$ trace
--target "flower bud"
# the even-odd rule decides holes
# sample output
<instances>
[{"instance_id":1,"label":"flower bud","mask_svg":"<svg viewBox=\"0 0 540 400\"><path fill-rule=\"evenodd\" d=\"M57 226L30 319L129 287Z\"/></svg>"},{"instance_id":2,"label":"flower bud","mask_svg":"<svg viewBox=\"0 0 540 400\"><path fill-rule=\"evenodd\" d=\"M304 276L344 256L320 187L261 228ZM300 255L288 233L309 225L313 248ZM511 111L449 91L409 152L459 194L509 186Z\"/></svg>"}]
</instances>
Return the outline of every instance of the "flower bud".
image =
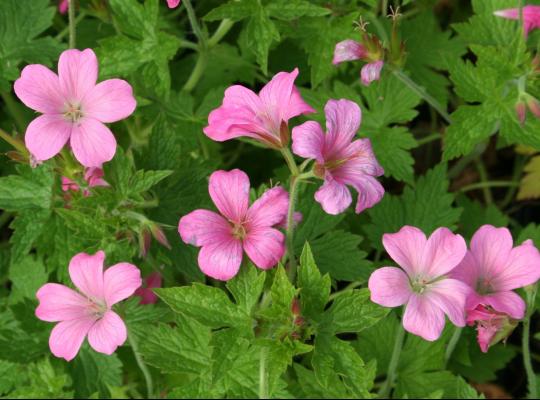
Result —
<instances>
[{"instance_id":1,"label":"flower bud","mask_svg":"<svg viewBox=\"0 0 540 400\"><path fill-rule=\"evenodd\" d=\"M518 101L515 106L516 115L517 115L519 121L522 125L525 123L526 115L526 104L522 101Z\"/></svg>"}]
</instances>

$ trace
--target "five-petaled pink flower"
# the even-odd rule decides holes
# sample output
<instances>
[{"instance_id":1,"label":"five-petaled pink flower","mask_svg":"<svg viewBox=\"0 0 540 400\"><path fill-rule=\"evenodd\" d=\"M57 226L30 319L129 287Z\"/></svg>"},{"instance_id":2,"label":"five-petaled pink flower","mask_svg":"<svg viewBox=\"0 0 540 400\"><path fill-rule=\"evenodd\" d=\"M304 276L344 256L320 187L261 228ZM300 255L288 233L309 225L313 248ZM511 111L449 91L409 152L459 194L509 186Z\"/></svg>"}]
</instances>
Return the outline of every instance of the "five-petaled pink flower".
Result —
<instances>
[{"instance_id":1,"label":"five-petaled pink flower","mask_svg":"<svg viewBox=\"0 0 540 400\"><path fill-rule=\"evenodd\" d=\"M249 207L250 184L248 176L241 170L236 169L231 171L216 171L210 176L209 187L210 196L221 214L202 209L196 210L180 219L178 229L182 240L186 243L201 247L198 258L199 265L203 273L218 280L229 280L237 274L241 264L244 250L255 265L263 270L274 267L283 255L285 250L283 233L273 227L282 223L287 212L289 200L288 193L280 186L268 190Z\"/></svg>"},{"instance_id":2,"label":"five-petaled pink flower","mask_svg":"<svg viewBox=\"0 0 540 400\"><path fill-rule=\"evenodd\" d=\"M155 271L146 277L143 282L143 286L142 286L135 291L135 296L141 297L140 304L144 305L147 304L153 304L157 302L158 298L152 289L156 288L160 288L162 284L162 277L159 272Z\"/></svg>"},{"instance_id":3,"label":"five-petaled pink flower","mask_svg":"<svg viewBox=\"0 0 540 400\"><path fill-rule=\"evenodd\" d=\"M526 38L530 31L540 27L540 6L534 5L528 5L522 8L524 34ZM519 8L513 8L509 9L499 10L494 12L495 15L501 17L514 20L520 20L519 12Z\"/></svg>"},{"instance_id":4,"label":"five-petaled pink flower","mask_svg":"<svg viewBox=\"0 0 540 400\"><path fill-rule=\"evenodd\" d=\"M484 225L473 235L470 245L470 249L458 267L452 271L452 277L468 284L473 290L467 300L466 306L467 312L476 309L478 305L490 306L498 312L505 313L515 319L523 319L526 306L522 298L512 290L536 283L540 278L540 254L530 239L514 248L511 234L507 228L499 228L489 225Z\"/></svg>"},{"instance_id":5,"label":"five-petaled pink flower","mask_svg":"<svg viewBox=\"0 0 540 400\"><path fill-rule=\"evenodd\" d=\"M25 144L36 160L41 161L49 159L57 155L68 141L77 160L87 167L100 167L103 163L112 159L116 150L116 141L114 135L103 123L115 122L127 117L135 110L136 102L130 85L124 80L112 79L96 84L98 73L98 62L95 54L90 48L83 51L75 50L66 50L60 56L57 75L43 65L35 64L26 66L14 86L15 92L25 105L43 114L32 121L27 128L25 136Z\"/></svg>"},{"instance_id":6,"label":"five-petaled pink flower","mask_svg":"<svg viewBox=\"0 0 540 400\"><path fill-rule=\"evenodd\" d=\"M371 207L381 200L384 194L384 189L375 178L384 174L384 170L379 164L372 150L370 139L353 139L360 126L361 116L361 110L357 104L348 100L329 100L325 107L327 134L323 133L321 126L317 122L309 121L292 129L293 144L292 148L294 153L302 157L315 160L314 173L320 178L324 179L324 184L315 194L315 198L328 214L338 214L344 211L352 202L352 197L347 185L354 187L358 192L358 199L356 207L357 213Z\"/></svg>"},{"instance_id":7,"label":"five-petaled pink flower","mask_svg":"<svg viewBox=\"0 0 540 400\"><path fill-rule=\"evenodd\" d=\"M140 270L130 263L119 263L103 271L105 255L103 251L99 251L94 255L79 253L72 258L69 265L69 275L79 292L61 284L47 283L39 289L36 295L40 303L36 310L36 316L43 321L54 322L59 322L52 330L49 341L50 350L55 356L70 361L76 356L86 336L90 345L94 350L109 355L113 353L117 347L124 343L127 337L127 330L123 321L112 309L113 305L131 296L141 284Z\"/></svg>"},{"instance_id":8,"label":"five-petaled pink flower","mask_svg":"<svg viewBox=\"0 0 540 400\"><path fill-rule=\"evenodd\" d=\"M332 64L337 65L343 62L348 61L362 60L368 62L362 68L360 74L362 83L367 86L373 81L380 79L380 74L385 62L376 58L374 59L369 53L365 46L358 42L350 39L348 39L336 44Z\"/></svg>"},{"instance_id":9,"label":"five-petaled pink flower","mask_svg":"<svg viewBox=\"0 0 540 400\"><path fill-rule=\"evenodd\" d=\"M497 343L502 340L505 340L510 335L517 325L517 320L510 318L507 314L497 312L490 307L486 307L482 305L478 305L475 309L468 312L467 315L467 323L470 327L476 324L477 334L477 340L481 350L484 353L488 351L489 347Z\"/></svg>"},{"instance_id":10,"label":"five-petaled pink flower","mask_svg":"<svg viewBox=\"0 0 540 400\"><path fill-rule=\"evenodd\" d=\"M210 113L208 119L208 124L203 131L207 136L216 141L224 141L239 137L249 137L263 143L272 148L280 149L287 145L289 139L288 122L291 118L301 115L316 112L302 98L298 90L293 84L299 72L297 68L290 73L284 72L277 73L268 84L262 88L258 95L249 89L239 85L231 86L226 90L222 105Z\"/></svg>"},{"instance_id":11,"label":"five-petaled pink flower","mask_svg":"<svg viewBox=\"0 0 540 400\"><path fill-rule=\"evenodd\" d=\"M87 168L84 175L84 179L87 183L87 187L83 189L84 196L90 196L90 188L95 187L106 187L111 186L103 179L104 173L102 169L97 167L90 167L92 168ZM80 187L78 183L66 177L62 177L62 188L63 192L72 191L76 192L80 190Z\"/></svg>"},{"instance_id":12,"label":"five-petaled pink flower","mask_svg":"<svg viewBox=\"0 0 540 400\"><path fill-rule=\"evenodd\" d=\"M371 292L371 301L388 308L407 304L403 317L403 325L406 330L429 341L438 340L444 327L446 314L452 323L463 328L465 324L465 302L470 289L467 285L459 280L448 278L447 275L460 263L467 251L465 240L459 235L453 234L448 228L439 228L427 239L423 232L416 227L406 226L396 233L383 235L383 244L390 257L402 268L384 267L376 270L370 277L368 285Z\"/></svg>"}]
</instances>

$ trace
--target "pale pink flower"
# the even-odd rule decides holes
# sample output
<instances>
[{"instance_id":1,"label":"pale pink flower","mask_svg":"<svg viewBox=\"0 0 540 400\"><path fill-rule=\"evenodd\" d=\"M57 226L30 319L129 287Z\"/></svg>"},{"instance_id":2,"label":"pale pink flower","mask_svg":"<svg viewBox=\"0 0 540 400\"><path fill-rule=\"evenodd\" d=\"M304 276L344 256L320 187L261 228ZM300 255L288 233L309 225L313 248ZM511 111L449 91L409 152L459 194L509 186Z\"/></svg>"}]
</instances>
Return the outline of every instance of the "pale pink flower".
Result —
<instances>
[{"instance_id":1,"label":"pale pink flower","mask_svg":"<svg viewBox=\"0 0 540 400\"><path fill-rule=\"evenodd\" d=\"M181 0L167 0L168 7L172 9L173 8L175 8L180 4Z\"/></svg>"},{"instance_id":2,"label":"pale pink flower","mask_svg":"<svg viewBox=\"0 0 540 400\"><path fill-rule=\"evenodd\" d=\"M381 71L384 65L384 62L379 60L375 62L369 63L363 66L361 70L361 81L365 86L369 86L372 81L379 80Z\"/></svg>"},{"instance_id":3,"label":"pale pink flower","mask_svg":"<svg viewBox=\"0 0 540 400\"><path fill-rule=\"evenodd\" d=\"M90 196L90 188L95 187L106 187L111 186L103 179L104 173L102 169L97 167L90 167L92 168L87 168L84 175L84 179L87 183L87 187L83 189L84 196ZM62 190L66 192L69 191L74 191L76 192L80 190L79 185L74 181L66 177L62 177Z\"/></svg>"},{"instance_id":4,"label":"pale pink flower","mask_svg":"<svg viewBox=\"0 0 540 400\"><path fill-rule=\"evenodd\" d=\"M367 51L365 47L360 43L356 41L348 39L343 41L336 44L332 63L335 65L346 61L363 60L367 55Z\"/></svg>"},{"instance_id":5,"label":"pale pink flower","mask_svg":"<svg viewBox=\"0 0 540 400\"><path fill-rule=\"evenodd\" d=\"M371 207L381 200L384 194L384 189L375 178L384 174L384 170L379 164L372 150L370 139L361 139L353 140L359 128L361 119L361 110L357 104L348 100L328 100L325 109L327 134L323 132L321 127L317 122L309 121L292 129L293 142L292 147L294 153L302 157L315 160L314 172L319 178L324 179L324 184L315 194L316 201L320 203L325 211L330 214L338 214L344 211L352 202L352 197L347 185L352 186L358 193L358 200L356 206L357 213Z\"/></svg>"},{"instance_id":6,"label":"pale pink flower","mask_svg":"<svg viewBox=\"0 0 540 400\"><path fill-rule=\"evenodd\" d=\"M477 335L477 340L481 350L484 353L488 351L489 347L497 343L502 340L506 340L509 335L510 335L517 325L517 321L511 318L507 314L497 312L490 307L486 307L479 305L468 313L466 322L470 326L474 326L476 323Z\"/></svg>"},{"instance_id":7,"label":"pale pink flower","mask_svg":"<svg viewBox=\"0 0 540 400\"><path fill-rule=\"evenodd\" d=\"M222 105L210 113L208 119L208 125L203 130L206 135L216 141L224 141L239 137L249 137L261 142L270 147L279 149L287 145L289 139L288 126L288 121L292 118L302 114L306 114L316 112L302 98L298 90L293 84L299 72L297 68L290 73L284 72L277 73L268 84L262 88L258 95L249 89L239 85L231 86L226 90Z\"/></svg>"},{"instance_id":8,"label":"pale pink flower","mask_svg":"<svg viewBox=\"0 0 540 400\"><path fill-rule=\"evenodd\" d=\"M103 271L105 255L103 251L99 251L94 255L79 253L72 258L69 265L69 274L78 292L66 286L54 283L47 283L39 289L36 295L40 303L36 310L36 316L43 321L58 322L51 332L49 344L52 353L57 357L70 361L76 356L86 336L91 347L98 352L110 355L120 346L124 343L127 337L127 330L123 321L112 309L113 305L131 296L141 284L140 270L130 263L119 263Z\"/></svg>"},{"instance_id":9,"label":"pale pink flower","mask_svg":"<svg viewBox=\"0 0 540 400\"><path fill-rule=\"evenodd\" d=\"M478 305L490 306L498 312L505 313L515 319L523 319L526 306L522 298L512 290L536 283L540 277L540 253L529 239L521 245L514 247L510 231L506 228L499 228L489 225L484 225L478 229L471 239L470 248L465 257L456 269L452 271L452 277L468 284L473 290L467 299L466 310L470 311L476 309Z\"/></svg>"},{"instance_id":10,"label":"pale pink flower","mask_svg":"<svg viewBox=\"0 0 540 400\"><path fill-rule=\"evenodd\" d=\"M199 265L203 273L216 279L227 280L235 276L240 268L244 250L255 265L263 270L274 267L282 257L285 250L283 233L274 228L283 221L288 209L289 195L282 187L275 187L268 190L249 207L250 182L248 176L242 171L236 169L231 171L216 171L210 176L209 187L210 196L221 214L203 209L196 210L180 219L178 230L183 242L201 247L198 258Z\"/></svg>"},{"instance_id":11,"label":"pale pink flower","mask_svg":"<svg viewBox=\"0 0 540 400\"><path fill-rule=\"evenodd\" d=\"M83 51L73 49L64 51L60 56L57 75L43 65L35 64L26 66L14 86L15 92L25 105L43 114L32 121L27 128L25 138L26 145L32 155L39 161L50 159L60 152L68 140L77 160L87 167L100 167L103 163L112 159L116 150L116 141L114 135L103 123L116 122L129 116L135 110L136 102L130 85L124 80L112 79L96 84L98 73L98 62L95 54L90 48Z\"/></svg>"},{"instance_id":12,"label":"pale pink flower","mask_svg":"<svg viewBox=\"0 0 540 400\"><path fill-rule=\"evenodd\" d=\"M135 296L141 297L140 304L144 305L147 304L155 304L158 299L157 295L153 292L152 288L160 288L162 285L162 277L160 273L156 271L157 272L153 272L144 279L143 286L139 287L135 292Z\"/></svg>"},{"instance_id":13,"label":"pale pink flower","mask_svg":"<svg viewBox=\"0 0 540 400\"><path fill-rule=\"evenodd\" d=\"M69 6L69 0L60 0L58 6L59 12L62 14L66 14L68 10Z\"/></svg>"},{"instance_id":14,"label":"pale pink flower","mask_svg":"<svg viewBox=\"0 0 540 400\"><path fill-rule=\"evenodd\" d=\"M470 289L465 283L447 276L460 262L466 254L466 243L462 237L452 233L448 228L439 228L427 239L423 232L416 227L406 226L396 233L383 235L383 244L390 257L402 268L390 267L379 268L371 274L368 285L371 292L371 301L386 307L395 307L406 305L403 317L403 325L406 330L429 341L433 341L439 338L444 327L446 314L452 323L463 328L465 324L465 302Z\"/></svg>"},{"instance_id":15,"label":"pale pink flower","mask_svg":"<svg viewBox=\"0 0 540 400\"><path fill-rule=\"evenodd\" d=\"M540 27L540 6L532 5L528 5L524 7L523 6L522 10L524 29L524 34L527 38L528 33L532 30ZM494 12L495 15L501 17L514 20L520 20L519 12L519 8L513 8L509 9L499 10Z\"/></svg>"}]
</instances>

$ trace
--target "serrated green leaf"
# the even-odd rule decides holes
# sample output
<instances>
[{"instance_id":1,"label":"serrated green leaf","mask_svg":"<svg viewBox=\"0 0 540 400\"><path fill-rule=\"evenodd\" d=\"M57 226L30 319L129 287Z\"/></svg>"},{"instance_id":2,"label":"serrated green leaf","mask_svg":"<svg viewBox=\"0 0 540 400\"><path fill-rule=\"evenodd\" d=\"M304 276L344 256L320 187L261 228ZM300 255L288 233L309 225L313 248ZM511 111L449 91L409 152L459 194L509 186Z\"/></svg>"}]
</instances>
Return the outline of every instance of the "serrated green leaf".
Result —
<instances>
[{"instance_id":1,"label":"serrated green leaf","mask_svg":"<svg viewBox=\"0 0 540 400\"><path fill-rule=\"evenodd\" d=\"M330 9L318 6L306 0L274 0L265 7L270 16L277 19L281 19L287 21L302 17L316 17L330 14Z\"/></svg>"},{"instance_id":2,"label":"serrated green leaf","mask_svg":"<svg viewBox=\"0 0 540 400\"><path fill-rule=\"evenodd\" d=\"M215 8L210 11L203 19L207 21L211 21L222 20L227 18L236 21L252 16L257 10L257 5L256 1L252 0L244 0L240 1L232 0Z\"/></svg>"},{"instance_id":3,"label":"serrated green leaf","mask_svg":"<svg viewBox=\"0 0 540 400\"><path fill-rule=\"evenodd\" d=\"M331 287L331 282L329 274L321 275L313 257L309 243L306 243L300 257L300 265L298 269L298 286L300 290L300 294L301 314L306 316L314 320L318 320L320 316L323 312L326 304L329 298Z\"/></svg>"},{"instance_id":4,"label":"serrated green leaf","mask_svg":"<svg viewBox=\"0 0 540 400\"><path fill-rule=\"evenodd\" d=\"M267 75L268 65L268 54L273 41L280 41L280 35L278 30L275 25L270 19L265 9L261 7L258 7L248 22L246 28L246 39L249 47L255 55L257 61L260 66L263 73Z\"/></svg>"},{"instance_id":5,"label":"serrated green leaf","mask_svg":"<svg viewBox=\"0 0 540 400\"><path fill-rule=\"evenodd\" d=\"M73 363L73 367L70 372L73 382L73 387L75 391L75 396L79 398L87 398L93 394L98 393L100 398L109 398L111 392L109 387L118 387L122 385L122 363L115 353L109 356L96 352L88 346L83 346Z\"/></svg>"},{"instance_id":6,"label":"serrated green leaf","mask_svg":"<svg viewBox=\"0 0 540 400\"><path fill-rule=\"evenodd\" d=\"M131 193L141 193L146 191L157 184L164 179L171 175L174 172L169 170L157 171L145 171L139 170L132 176L130 180L131 184L129 186Z\"/></svg>"},{"instance_id":7,"label":"serrated green leaf","mask_svg":"<svg viewBox=\"0 0 540 400\"><path fill-rule=\"evenodd\" d=\"M244 265L237 276L227 282L226 286L232 294L238 306L242 308L249 316L252 312L253 308L257 303L262 293L266 277L266 274L258 272L256 268L252 265Z\"/></svg>"},{"instance_id":8,"label":"serrated green leaf","mask_svg":"<svg viewBox=\"0 0 540 400\"><path fill-rule=\"evenodd\" d=\"M11 250L11 263L18 263L23 257L29 253L34 243L44 231L46 227L48 227L51 214L51 211L47 209L37 209L35 210L27 210L18 214L12 222L10 226L14 231L10 238Z\"/></svg>"},{"instance_id":9,"label":"serrated green leaf","mask_svg":"<svg viewBox=\"0 0 540 400\"><path fill-rule=\"evenodd\" d=\"M34 300L37 291L41 286L47 282L48 275L45 270L45 266L41 260L29 255L16 262L12 262L9 272L9 278L13 284L12 291L10 295L10 301L15 304L25 298Z\"/></svg>"},{"instance_id":10,"label":"serrated green leaf","mask_svg":"<svg viewBox=\"0 0 540 400\"><path fill-rule=\"evenodd\" d=\"M490 224L499 227L503 227L508 225L509 221L508 217L498 209L496 205L492 204L484 205L476 201L471 200L464 195L457 197L457 205L463 208L463 212L460 219L460 224L459 231L467 238L471 238L478 228L485 224Z\"/></svg>"}]
</instances>

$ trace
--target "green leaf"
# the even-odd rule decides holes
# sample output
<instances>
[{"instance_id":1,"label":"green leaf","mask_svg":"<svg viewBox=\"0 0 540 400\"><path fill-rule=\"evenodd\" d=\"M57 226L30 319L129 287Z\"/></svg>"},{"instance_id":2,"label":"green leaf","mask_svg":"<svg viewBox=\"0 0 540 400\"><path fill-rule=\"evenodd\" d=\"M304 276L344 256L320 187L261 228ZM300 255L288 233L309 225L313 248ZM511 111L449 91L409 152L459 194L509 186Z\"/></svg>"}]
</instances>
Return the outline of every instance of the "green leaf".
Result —
<instances>
[{"instance_id":1,"label":"green leaf","mask_svg":"<svg viewBox=\"0 0 540 400\"><path fill-rule=\"evenodd\" d=\"M131 193L141 193L146 191L157 184L164 179L171 175L174 172L170 170L158 171L147 171L139 170L131 177L130 181L131 183L129 187Z\"/></svg>"},{"instance_id":2,"label":"green leaf","mask_svg":"<svg viewBox=\"0 0 540 400\"><path fill-rule=\"evenodd\" d=\"M529 223L525 228L520 231L518 238L515 243L522 244L525 240L530 239L532 240L537 248L540 248L540 225L533 223Z\"/></svg>"},{"instance_id":3,"label":"green leaf","mask_svg":"<svg viewBox=\"0 0 540 400\"><path fill-rule=\"evenodd\" d=\"M312 254L310 246L306 242L300 258L300 265L298 269L298 286L300 290L300 295L301 313L311 319L318 320L320 316L323 312L329 298L331 287L331 280L328 274L322 276L318 269Z\"/></svg>"},{"instance_id":4,"label":"green leaf","mask_svg":"<svg viewBox=\"0 0 540 400\"><path fill-rule=\"evenodd\" d=\"M319 331L335 334L349 332L359 332L370 327L386 316L389 312L389 308L384 308L371 302L369 288L356 290L348 290L341 293L336 297L331 306L325 313L324 317L319 326Z\"/></svg>"},{"instance_id":5,"label":"green leaf","mask_svg":"<svg viewBox=\"0 0 540 400\"><path fill-rule=\"evenodd\" d=\"M291 283L281 263L275 270L274 280L270 290L271 301L272 300L269 310L265 311L265 315L278 319L288 319L291 315L292 302L296 294L297 290Z\"/></svg>"},{"instance_id":6,"label":"green leaf","mask_svg":"<svg viewBox=\"0 0 540 400\"><path fill-rule=\"evenodd\" d=\"M106 355L97 352L87 346L83 346L73 363L73 367L71 373L76 398L87 398L93 394L98 393L100 398L109 398L111 392L109 388L122 386L122 363L116 354Z\"/></svg>"},{"instance_id":7,"label":"green leaf","mask_svg":"<svg viewBox=\"0 0 540 400\"><path fill-rule=\"evenodd\" d=\"M242 308L249 316L252 312L253 308L257 303L263 291L266 275L264 272L258 272L256 267L250 264L248 265L243 265L238 275L233 279L228 281L226 285L229 290L232 294L238 306Z\"/></svg>"},{"instance_id":8,"label":"green leaf","mask_svg":"<svg viewBox=\"0 0 540 400\"><path fill-rule=\"evenodd\" d=\"M261 68L262 71L266 76L268 68L268 54L273 41L280 41L280 36L279 31L269 17L265 9L261 7L258 7L247 24L245 33L248 47L252 50L255 55L257 61Z\"/></svg>"},{"instance_id":9,"label":"green leaf","mask_svg":"<svg viewBox=\"0 0 540 400\"><path fill-rule=\"evenodd\" d=\"M24 210L40 208L45 209L49 209L51 204L51 187L45 186L35 178L31 179L17 175L12 175L0 178L0 208L10 211Z\"/></svg>"},{"instance_id":10,"label":"green leaf","mask_svg":"<svg viewBox=\"0 0 540 400\"><path fill-rule=\"evenodd\" d=\"M467 384L463 378L454 375L448 371L440 371L438 372L431 372L420 374L414 374L405 376L398 380L395 396L399 398L407 397L408 398L426 398L430 397L437 392L442 391L443 398L451 399L455 398L464 399L478 399L483 398L472 387Z\"/></svg>"},{"instance_id":11,"label":"green leaf","mask_svg":"<svg viewBox=\"0 0 540 400\"><path fill-rule=\"evenodd\" d=\"M509 222L508 217L498 209L496 205L492 204L484 205L476 201L470 200L467 196L463 195L457 198L457 205L463 208L463 212L460 219L460 225L459 230L467 238L471 238L478 228L485 224L490 224L494 226L501 227L507 226Z\"/></svg>"},{"instance_id":12,"label":"green leaf","mask_svg":"<svg viewBox=\"0 0 540 400\"><path fill-rule=\"evenodd\" d=\"M328 8L317 6L306 0L274 0L265 7L271 17L287 21L296 19L302 17L315 17L327 15L331 12Z\"/></svg>"},{"instance_id":13,"label":"green leaf","mask_svg":"<svg viewBox=\"0 0 540 400\"><path fill-rule=\"evenodd\" d=\"M51 212L47 209L31 209L20 213L17 215L10 225L10 227L14 232L10 238L11 250L11 263L17 263L30 252L34 243L49 225Z\"/></svg>"},{"instance_id":14,"label":"green leaf","mask_svg":"<svg viewBox=\"0 0 540 400\"><path fill-rule=\"evenodd\" d=\"M454 195L448 192L449 182L446 175L446 164L439 164L417 180L415 187L407 186L401 196L385 195L382 201L367 211L372 223L363 227L374 248L382 249L382 234L399 231L405 225L411 225L419 228L428 235L437 228L443 226L454 229L462 212L461 208L453 208Z\"/></svg>"},{"instance_id":15,"label":"green leaf","mask_svg":"<svg viewBox=\"0 0 540 400\"><path fill-rule=\"evenodd\" d=\"M19 384L14 391L9 394L10 398L32 399L35 398L73 398L73 392L68 390L72 383L69 375L65 372L62 364L57 364L53 365L48 357L33 363L26 365L23 373L25 378L23 383Z\"/></svg>"},{"instance_id":16,"label":"green leaf","mask_svg":"<svg viewBox=\"0 0 540 400\"><path fill-rule=\"evenodd\" d=\"M11 264L9 272L9 278L13 284L10 296L10 301L15 304L25 298L34 300L38 289L47 282L48 275L45 270L43 262L33 256L29 255L22 259Z\"/></svg>"},{"instance_id":17,"label":"green leaf","mask_svg":"<svg viewBox=\"0 0 540 400\"><path fill-rule=\"evenodd\" d=\"M226 326L237 327L241 326L245 327L250 325L250 319L244 310L236 307L229 299L224 291L220 289L196 283L191 286L169 288L155 289L155 293L168 305L177 313L181 314L194 319L203 324L213 328L218 328Z\"/></svg>"},{"instance_id":18,"label":"green leaf","mask_svg":"<svg viewBox=\"0 0 540 400\"><path fill-rule=\"evenodd\" d=\"M203 19L207 21L213 21L222 20L227 18L234 21L238 21L251 16L257 11L258 7L256 1L252 0L246 0L240 1L232 0L227 3L221 5L211 10Z\"/></svg>"}]
</instances>

